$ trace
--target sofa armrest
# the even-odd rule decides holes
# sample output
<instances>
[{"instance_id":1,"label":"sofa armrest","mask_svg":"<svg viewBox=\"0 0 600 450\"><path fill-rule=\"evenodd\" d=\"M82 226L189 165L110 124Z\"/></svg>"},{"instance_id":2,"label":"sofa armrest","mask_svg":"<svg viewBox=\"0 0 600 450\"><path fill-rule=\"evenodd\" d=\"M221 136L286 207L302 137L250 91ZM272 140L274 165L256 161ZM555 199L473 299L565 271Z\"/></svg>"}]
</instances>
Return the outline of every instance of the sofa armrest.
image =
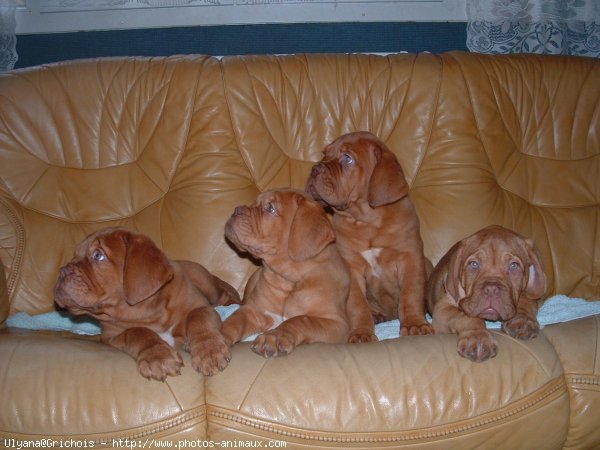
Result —
<instances>
[{"instance_id":1,"label":"sofa armrest","mask_svg":"<svg viewBox=\"0 0 600 450\"><path fill-rule=\"evenodd\" d=\"M0 261L0 324L3 324L7 318L9 313L9 303L6 276L5 270L1 260Z\"/></svg>"},{"instance_id":2,"label":"sofa armrest","mask_svg":"<svg viewBox=\"0 0 600 450\"><path fill-rule=\"evenodd\" d=\"M600 441L600 429L596 412L600 406L600 314L582 319L551 325L544 328L544 334L554 346L563 367L570 400L570 428L564 449L583 448L594 448Z\"/></svg>"}]
</instances>

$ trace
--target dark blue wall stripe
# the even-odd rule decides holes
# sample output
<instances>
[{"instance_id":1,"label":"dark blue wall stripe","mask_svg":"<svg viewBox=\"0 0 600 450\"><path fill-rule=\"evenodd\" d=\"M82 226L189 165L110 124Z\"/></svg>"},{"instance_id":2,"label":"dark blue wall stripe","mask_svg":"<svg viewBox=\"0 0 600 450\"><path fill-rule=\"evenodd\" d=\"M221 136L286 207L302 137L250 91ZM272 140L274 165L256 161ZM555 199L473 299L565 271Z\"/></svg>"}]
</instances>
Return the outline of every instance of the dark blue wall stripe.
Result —
<instances>
[{"instance_id":1,"label":"dark blue wall stripe","mask_svg":"<svg viewBox=\"0 0 600 450\"><path fill-rule=\"evenodd\" d=\"M392 52L407 51L412 53L426 51L437 53L452 50L466 50L466 23L430 22L379 22L375 23L322 23L214 26L132 30L20 35L17 38L17 50L19 57L16 68L70 59L106 56L158 56L195 53L214 55L335 52Z\"/></svg>"}]
</instances>

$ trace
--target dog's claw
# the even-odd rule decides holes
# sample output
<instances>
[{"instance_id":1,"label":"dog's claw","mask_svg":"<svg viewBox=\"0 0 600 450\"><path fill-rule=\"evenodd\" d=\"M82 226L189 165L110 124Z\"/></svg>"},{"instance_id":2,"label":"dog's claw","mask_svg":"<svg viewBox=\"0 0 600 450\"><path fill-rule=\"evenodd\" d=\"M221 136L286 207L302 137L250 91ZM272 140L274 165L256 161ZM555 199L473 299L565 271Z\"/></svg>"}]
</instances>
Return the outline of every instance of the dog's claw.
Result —
<instances>
[{"instance_id":1,"label":"dog's claw","mask_svg":"<svg viewBox=\"0 0 600 450\"><path fill-rule=\"evenodd\" d=\"M376 342L379 340L375 334L371 332L353 332L348 339L348 343L363 343Z\"/></svg>"},{"instance_id":2,"label":"dog's claw","mask_svg":"<svg viewBox=\"0 0 600 450\"><path fill-rule=\"evenodd\" d=\"M533 338L537 336L539 332L539 322L519 313L513 318L503 323L502 328L504 332L515 338L524 340Z\"/></svg>"},{"instance_id":3,"label":"dog's claw","mask_svg":"<svg viewBox=\"0 0 600 450\"><path fill-rule=\"evenodd\" d=\"M423 323L412 324L408 324L405 326L401 326L400 331L400 336L413 336L434 334L434 329L429 323L425 322Z\"/></svg>"},{"instance_id":4,"label":"dog's claw","mask_svg":"<svg viewBox=\"0 0 600 450\"><path fill-rule=\"evenodd\" d=\"M225 369L231 360L231 353L228 345L222 340L216 341L210 340L205 342L201 342L194 345L191 352L192 364L194 370L206 376L212 376Z\"/></svg>"},{"instance_id":5,"label":"dog's claw","mask_svg":"<svg viewBox=\"0 0 600 450\"><path fill-rule=\"evenodd\" d=\"M138 357L138 369L143 376L148 379L152 379L164 382L168 376L177 376L181 374L181 369L184 365L182 358L173 348L165 344L158 344L140 353Z\"/></svg>"},{"instance_id":6,"label":"dog's claw","mask_svg":"<svg viewBox=\"0 0 600 450\"><path fill-rule=\"evenodd\" d=\"M275 331L271 331L258 336L255 340L251 347L254 352L266 358L285 355L291 352L294 348L295 344L291 338L281 333Z\"/></svg>"},{"instance_id":7,"label":"dog's claw","mask_svg":"<svg viewBox=\"0 0 600 450\"><path fill-rule=\"evenodd\" d=\"M473 330L461 333L459 335L457 351L460 355L474 362L482 362L488 359L493 358L498 354L498 345L494 337L485 329L483 330Z\"/></svg>"}]
</instances>

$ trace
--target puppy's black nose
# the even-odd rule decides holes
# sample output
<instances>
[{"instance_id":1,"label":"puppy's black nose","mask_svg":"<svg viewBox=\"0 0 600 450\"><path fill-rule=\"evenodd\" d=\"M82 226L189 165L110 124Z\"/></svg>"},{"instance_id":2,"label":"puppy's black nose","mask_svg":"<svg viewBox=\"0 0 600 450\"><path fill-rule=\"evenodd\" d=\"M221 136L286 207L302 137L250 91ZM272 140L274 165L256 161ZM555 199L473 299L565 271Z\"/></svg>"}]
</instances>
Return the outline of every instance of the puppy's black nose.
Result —
<instances>
[{"instance_id":1,"label":"puppy's black nose","mask_svg":"<svg viewBox=\"0 0 600 450\"><path fill-rule=\"evenodd\" d=\"M244 214L245 209L246 211L246 206L237 206L234 211L234 215L240 215Z\"/></svg>"},{"instance_id":2,"label":"puppy's black nose","mask_svg":"<svg viewBox=\"0 0 600 450\"><path fill-rule=\"evenodd\" d=\"M323 173L325 169L323 165L319 163L313 166L311 172L311 176L317 176Z\"/></svg>"},{"instance_id":3,"label":"puppy's black nose","mask_svg":"<svg viewBox=\"0 0 600 450\"><path fill-rule=\"evenodd\" d=\"M71 264L70 263L61 267L59 271L59 276L61 280L62 280L68 276L69 275L73 273L73 269Z\"/></svg>"},{"instance_id":4,"label":"puppy's black nose","mask_svg":"<svg viewBox=\"0 0 600 450\"><path fill-rule=\"evenodd\" d=\"M502 289L502 287L499 283L491 282L489 283L488 283L484 286L483 291L484 295L485 295L489 297L498 297Z\"/></svg>"}]
</instances>

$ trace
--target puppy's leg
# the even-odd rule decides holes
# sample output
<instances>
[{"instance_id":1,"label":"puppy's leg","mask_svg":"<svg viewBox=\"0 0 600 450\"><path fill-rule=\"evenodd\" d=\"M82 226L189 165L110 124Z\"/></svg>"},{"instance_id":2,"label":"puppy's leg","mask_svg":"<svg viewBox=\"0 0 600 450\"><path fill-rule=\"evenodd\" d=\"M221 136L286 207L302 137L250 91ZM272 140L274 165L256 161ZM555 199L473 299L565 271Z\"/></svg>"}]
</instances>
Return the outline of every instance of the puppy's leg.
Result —
<instances>
[{"instance_id":1,"label":"puppy's leg","mask_svg":"<svg viewBox=\"0 0 600 450\"><path fill-rule=\"evenodd\" d=\"M241 341L248 336L267 330L273 325L273 319L262 314L247 305L242 305L239 309L234 312L231 316L224 321L221 330L223 336L226 344L230 347L236 343Z\"/></svg>"},{"instance_id":2,"label":"puppy's leg","mask_svg":"<svg viewBox=\"0 0 600 450\"><path fill-rule=\"evenodd\" d=\"M221 322L219 315L212 307L206 306L194 310L189 313L186 322L186 350L190 353L194 370L208 376L214 375L225 368L231 359L231 355L229 348L220 332Z\"/></svg>"},{"instance_id":3,"label":"puppy's leg","mask_svg":"<svg viewBox=\"0 0 600 450\"><path fill-rule=\"evenodd\" d=\"M359 281L359 277L351 275L351 283L347 305L347 312L351 329L348 343L375 342L379 339L375 336L374 326L374 322L370 307L364 293L365 292L364 281Z\"/></svg>"},{"instance_id":4,"label":"puppy's leg","mask_svg":"<svg viewBox=\"0 0 600 450\"><path fill-rule=\"evenodd\" d=\"M283 322L280 326L257 337L252 346L252 350L265 357L269 357L281 355L289 353L298 345L318 342L327 343L342 343L347 342L349 330L347 324L341 320L301 315L289 319Z\"/></svg>"},{"instance_id":5,"label":"puppy's leg","mask_svg":"<svg viewBox=\"0 0 600 450\"><path fill-rule=\"evenodd\" d=\"M415 335L425 335L435 333L432 327L427 321L425 315L425 291L426 273L425 260L412 254L406 254L400 259L398 268L400 281L400 297L398 301L398 314L400 321L400 336Z\"/></svg>"},{"instance_id":6,"label":"puppy's leg","mask_svg":"<svg viewBox=\"0 0 600 450\"><path fill-rule=\"evenodd\" d=\"M137 361L139 371L144 377L161 381L165 381L166 377L179 375L181 368L184 364L180 355L158 335L150 329L142 327L129 328L120 334L113 337L107 337L103 334L102 340L112 346L127 353Z\"/></svg>"},{"instance_id":7,"label":"puppy's leg","mask_svg":"<svg viewBox=\"0 0 600 450\"><path fill-rule=\"evenodd\" d=\"M538 335L540 327L537 318L538 305L537 300L533 300L522 296L519 300L517 307L517 314L511 319L502 323L502 328L504 332L515 338L522 339L530 339L535 337Z\"/></svg>"},{"instance_id":8,"label":"puppy's leg","mask_svg":"<svg viewBox=\"0 0 600 450\"><path fill-rule=\"evenodd\" d=\"M435 307L433 313L433 323L435 331L439 333L454 333L458 334L458 338L457 351L461 356L476 362L481 362L496 356L498 351L498 345L491 333L487 331L484 319L470 317L465 314L457 307L442 299Z\"/></svg>"},{"instance_id":9,"label":"puppy's leg","mask_svg":"<svg viewBox=\"0 0 600 450\"><path fill-rule=\"evenodd\" d=\"M221 305L240 304L240 297L237 291L231 285L212 274L205 268L201 265L190 261L179 261L184 270L194 285L208 300L210 304L214 306Z\"/></svg>"}]
</instances>

